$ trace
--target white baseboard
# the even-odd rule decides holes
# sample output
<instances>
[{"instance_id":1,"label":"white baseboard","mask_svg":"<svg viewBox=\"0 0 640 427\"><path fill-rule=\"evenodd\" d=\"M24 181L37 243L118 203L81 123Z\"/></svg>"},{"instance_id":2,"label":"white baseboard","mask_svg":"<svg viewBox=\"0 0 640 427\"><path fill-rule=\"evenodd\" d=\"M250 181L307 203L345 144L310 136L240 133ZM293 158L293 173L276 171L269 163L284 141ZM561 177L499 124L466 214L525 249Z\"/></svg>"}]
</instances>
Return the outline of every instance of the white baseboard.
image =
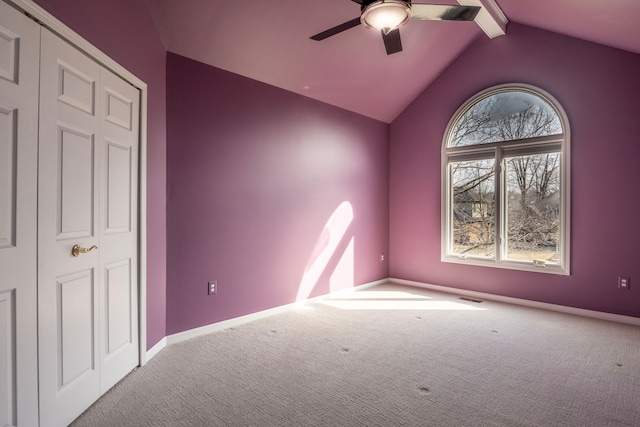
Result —
<instances>
[{"instance_id":1,"label":"white baseboard","mask_svg":"<svg viewBox=\"0 0 640 427\"><path fill-rule=\"evenodd\" d=\"M363 290L389 282L447 293L529 307L542 309L632 325L640 326L640 318L565 306L555 304L533 301L481 292L467 290L390 277L328 294L281 306L227 320L169 335L161 340L146 352L146 360L142 364L147 362L167 346L199 336L234 327L277 314L283 313L313 303L319 302L326 299L344 296L359 290Z\"/></svg>"},{"instance_id":2,"label":"white baseboard","mask_svg":"<svg viewBox=\"0 0 640 427\"><path fill-rule=\"evenodd\" d=\"M410 286L428 289L446 293L454 294L506 303L564 313L603 320L638 326L640 326L640 318L591 310L577 308L542 302L534 301L479 292L460 289L414 281L395 278L389 278L389 282Z\"/></svg>"},{"instance_id":3,"label":"white baseboard","mask_svg":"<svg viewBox=\"0 0 640 427\"><path fill-rule=\"evenodd\" d=\"M146 352L146 356L145 360L141 361L141 366L145 364L161 351L163 349L167 346L167 341L166 337L164 338L163 338L150 349Z\"/></svg>"},{"instance_id":4,"label":"white baseboard","mask_svg":"<svg viewBox=\"0 0 640 427\"><path fill-rule=\"evenodd\" d=\"M314 303L327 299L347 295L358 290L362 290L376 286L388 282L388 278L372 282L320 296L254 313L196 328L166 336L166 344L169 345L199 336L238 326L260 319L277 314L283 313L293 309L302 307L310 303Z\"/></svg>"},{"instance_id":5,"label":"white baseboard","mask_svg":"<svg viewBox=\"0 0 640 427\"><path fill-rule=\"evenodd\" d=\"M471 291L409 280L391 277L361 285L297 302L280 306L200 327L166 336L146 352L146 360L142 364L147 362L167 346L200 336L235 327L267 317L282 313L330 298L336 298L350 294L356 291L367 289L389 282L451 294L465 296L547 310L621 323L640 327L640 318L560 305L509 297L481 292Z\"/></svg>"}]
</instances>

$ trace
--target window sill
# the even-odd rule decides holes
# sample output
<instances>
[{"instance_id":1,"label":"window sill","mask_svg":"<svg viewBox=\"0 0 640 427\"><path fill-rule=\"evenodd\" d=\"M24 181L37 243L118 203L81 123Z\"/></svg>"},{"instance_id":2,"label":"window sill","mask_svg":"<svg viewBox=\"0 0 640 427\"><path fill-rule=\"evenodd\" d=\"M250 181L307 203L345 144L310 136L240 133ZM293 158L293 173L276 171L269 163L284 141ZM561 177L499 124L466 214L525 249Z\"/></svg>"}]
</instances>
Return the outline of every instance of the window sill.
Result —
<instances>
[{"instance_id":1,"label":"window sill","mask_svg":"<svg viewBox=\"0 0 640 427\"><path fill-rule=\"evenodd\" d=\"M457 255L448 255L441 258L442 262L466 265L487 267L522 271L569 276L570 272L568 266L560 264L547 264L543 266L538 266L532 263L527 262L509 261L503 261L497 262L492 259L485 259L474 257L469 257L465 258Z\"/></svg>"}]
</instances>

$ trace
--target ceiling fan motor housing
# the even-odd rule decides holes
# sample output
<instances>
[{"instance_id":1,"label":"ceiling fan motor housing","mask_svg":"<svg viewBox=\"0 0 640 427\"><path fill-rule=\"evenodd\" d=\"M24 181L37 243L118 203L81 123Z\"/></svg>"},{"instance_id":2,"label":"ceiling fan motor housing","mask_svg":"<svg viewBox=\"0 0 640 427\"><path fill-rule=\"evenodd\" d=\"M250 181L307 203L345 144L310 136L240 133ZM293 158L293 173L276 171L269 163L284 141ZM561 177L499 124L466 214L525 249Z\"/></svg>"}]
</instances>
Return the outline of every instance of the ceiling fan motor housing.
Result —
<instances>
[{"instance_id":1,"label":"ceiling fan motor housing","mask_svg":"<svg viewBox=\"0 0 640 427\"><path fill-rule=\"evenodd\" d=\"M361 11L363 11L367 8L366 7L373 3L379 2L381 0L363 0L361 1L356 1L356 2L361 4ZM408 4L411 5L411 0L397 0Z\"/></svg>"},{"instance_id":2,"label":"ceiling fan motor housing","mask_svg":"<svg viewBox=\"0 0 640 427\"><path fill-rule=\"evenodd\" d=\"M371 2L365 1L362 6L361 21L362 25L370 29L381 30L386 33L402 26L410 20L412 16L410 2L403 0L377 0Z\"/></svg>"}]
</instances>

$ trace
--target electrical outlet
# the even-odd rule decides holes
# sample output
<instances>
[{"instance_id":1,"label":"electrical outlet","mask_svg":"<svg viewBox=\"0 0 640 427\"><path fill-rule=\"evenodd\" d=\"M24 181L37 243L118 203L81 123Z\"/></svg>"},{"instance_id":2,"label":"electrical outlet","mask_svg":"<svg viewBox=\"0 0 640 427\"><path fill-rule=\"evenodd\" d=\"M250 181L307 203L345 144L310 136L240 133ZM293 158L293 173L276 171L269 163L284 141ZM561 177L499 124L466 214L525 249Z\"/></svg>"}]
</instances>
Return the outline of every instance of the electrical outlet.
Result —
<instances>
[{"instance_id":1,"label":"electrical outlet","mask_svg":"<svg viewBox=\"0 0 640 427\"><path fill-rule=\"evenodd\" d=\"M630 290L630 277L619 276L618 281L618 288Z\"/></svg>"},{"instance_id":2,"label":"electrical outlet","mask_svg":"<svg viewBox=\"0 0 640 427\"><path fill-rule=\"evenodd\" d=\"M217 293L217 281L212 281L208 282L208 295L213 295Z\"/></svg>"}]
</instances>

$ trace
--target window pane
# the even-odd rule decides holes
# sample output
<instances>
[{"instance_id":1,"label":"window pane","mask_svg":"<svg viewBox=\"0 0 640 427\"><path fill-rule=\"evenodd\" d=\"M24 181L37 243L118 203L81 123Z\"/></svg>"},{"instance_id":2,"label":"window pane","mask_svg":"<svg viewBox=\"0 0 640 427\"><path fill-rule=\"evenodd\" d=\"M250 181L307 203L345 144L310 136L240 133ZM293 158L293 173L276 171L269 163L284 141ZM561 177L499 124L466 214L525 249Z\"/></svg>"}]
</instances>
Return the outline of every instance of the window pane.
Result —
<instances>
[{"instance_id":1,"label":"window pane","mask_svg":"<svg viewBox=\"0 0 640 427\"><path fill-rule=\"evenodd\" d=\"M451 190L453 194L452 215L451 221L452 225L451 246L450 251L455 255L478 256L495 258L495 223L494 219L495 199L494 159L449 163L451 167Z\"/></svg>"},{"instance_id":2,"label":"window pane","mask_svg":"<svg viewBox=\"0 0 640 427\"><path fill-rule=\"evenodd\" d=\"M508 259L515 260L530 261L537 264L559 264L560 217L560 153L555 153L515 157L506 159L507 171L507 193L505 198L507 207L507 242L506 255Z\"/></svg>"},{"instance_id":3,"label":"window pane","mask_svg":"<svg viewBox=\"0 0 640 427\"><path fill-rule=\"evenodd\" d=\"M452 128L448 147L465 146L515 140L560 134L563 132L560 119L553 107L544 99L528 92L520 91L506 91L487 96L474 104L461 116Z\"/></svg>"}]
</instances>

